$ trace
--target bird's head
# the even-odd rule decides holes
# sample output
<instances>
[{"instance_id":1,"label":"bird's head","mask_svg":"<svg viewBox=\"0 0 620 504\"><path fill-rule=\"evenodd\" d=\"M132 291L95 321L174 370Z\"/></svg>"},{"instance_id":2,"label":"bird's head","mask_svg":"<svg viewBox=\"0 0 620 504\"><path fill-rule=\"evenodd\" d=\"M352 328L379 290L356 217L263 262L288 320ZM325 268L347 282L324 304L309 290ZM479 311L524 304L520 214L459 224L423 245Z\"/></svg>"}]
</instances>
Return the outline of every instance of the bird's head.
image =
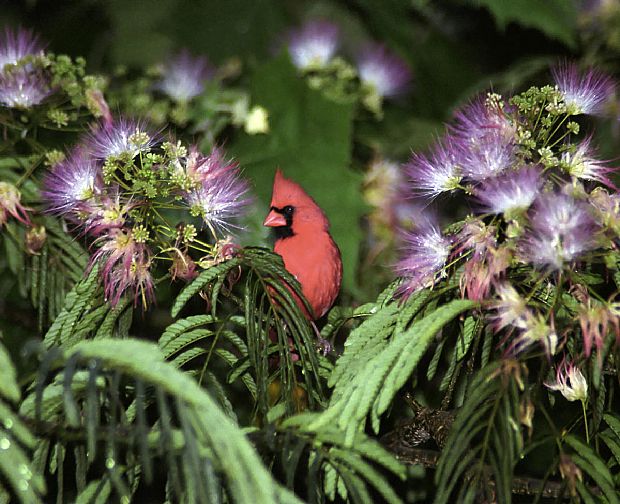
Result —
<instances>
[{"instance_id":1,"label":"bird's head","mask_svg":"<svg viewBox=\"0 0 620 504\"><path fill-rule=\"evenodd\" d=\"M278 168L275 175L270 210L263 224L268 227L274 228L277 238L286 238L294 235L302 231L327 231L329 223L324 213L312 198L296 183L286 178Z\"/></svg>"}]
</instances>

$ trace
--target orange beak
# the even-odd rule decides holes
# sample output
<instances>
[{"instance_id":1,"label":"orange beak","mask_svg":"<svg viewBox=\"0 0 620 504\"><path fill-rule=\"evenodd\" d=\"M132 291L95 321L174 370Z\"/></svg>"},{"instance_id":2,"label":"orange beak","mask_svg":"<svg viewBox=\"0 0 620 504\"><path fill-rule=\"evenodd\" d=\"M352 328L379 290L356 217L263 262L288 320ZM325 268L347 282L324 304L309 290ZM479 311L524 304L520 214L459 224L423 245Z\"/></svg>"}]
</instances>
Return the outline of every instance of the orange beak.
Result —
<instances>
[{"instance_id":1,"label":"orange beak","mask_svg":"<svg viewBox=\"0 0 620 504\"><path fill-rule=\"evenodd\" d=\"M286 220L284 216L274 210L271 210L265 219L263 225L267 227L275 227L286 226Z\"/></svg>"}]
</instances>

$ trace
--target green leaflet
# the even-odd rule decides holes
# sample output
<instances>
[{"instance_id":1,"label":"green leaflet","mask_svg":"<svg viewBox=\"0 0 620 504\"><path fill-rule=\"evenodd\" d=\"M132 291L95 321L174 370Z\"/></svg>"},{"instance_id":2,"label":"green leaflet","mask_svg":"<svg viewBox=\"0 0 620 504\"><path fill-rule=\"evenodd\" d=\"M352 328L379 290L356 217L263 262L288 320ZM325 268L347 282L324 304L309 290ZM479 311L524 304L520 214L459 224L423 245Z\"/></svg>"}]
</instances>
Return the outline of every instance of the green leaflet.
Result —
<instances>
[{"instance_id":1,"label":"green leaflet","mask_svg":"<svg viewBox=\"0 0 620 504\"><path fill-rule=\"evenodd\" d=\"M353 471L361 476L372 485L383 498L385 502L392 504L399 504L403 502L386 481L381 474L376 471L371 465L366 462L357 454L345 449L335 448L331 448L330 455L336 462L347 466Z\"/></svg>"},{"instance_id":2,"label":"green leaflet","mask_svg":"<svg viewBox=\"0 0 620 504\"><path fill-rule=\"evenodd\" d=\"M3 480L11 487L19 502L26 504L32 504L42 502L42 495L45 491L45 485L44 480L41 475L33 471L31 461L26 452L12 435L0 426L0 474ZM17 423L20 429L26 429L21 423ZM3 488L0 482L0 490ZM9 419L9 421L18 421Z\"/></svg>"},{"instance_id":3,"label":"green leaflet","mask_svg":"<svg viewBox=\"0 0 620 504\"><path fill-rule=\"evenodd\" d=\"M425 289L412 294L404 305L400 307L397 322L397 330L400 331L404 330L414 318L421 310L429 299L431 295L431 291L429 289Z\"/></svg>"},{"instance_id":4,"label":"green leaflet","mask_svg":"<svg viewBox=\"0 0 620 504\"><path fill-rule=\"evenodd\" d=\"M376 406L377 416L381 415L389 406L396 392L406 381L438 331L442 327L459 314L474 307L477 303L467 300L455 300L437 309L410 327L410 329L396 336L393 343L401 340L404 344L402 352L396 361L395 368L387 377L381 390Z\"/></svg>"},{"instance_id":5,"label":"green leaflet","mask_svg":"<svg viewBox=\"0 0 620 504\"><path fill-rule=\"evenodd\" d=\"M324 486L326 495L335 495L336 489L341 496L348 495L355 502L364 502L368 492L367 485L371 486L383 497L384 501L396 504L402 502L383 475L376 468L382 467L404 480L406 475L404 468L382 445L362 432L355 433L353 442L350 446L346 444L344 433L333 425L324 425L317 428L312 427L321 414L313 413L302 413L284 420L280 428L286 434L307 440L311 450L317 450L316 455L321 455L320 459L311 452L310 459L318 463L323 460L321 469L324 473Z\"/></svg>"},{"instance_id":6,"label":"green leaflet","mask_svg":"<svg viewBox=\"0 0 620 504\"><path fill-rule=\"evenodd\" d=\"M399 311L396 302L387 305L372 315L357 328L350 333L345 343L345 350L343 354L338 360L329 381L329 385L336 388L333 393L334 400L341 392L337 384L349 382L356 374L356 365L365 362L385 346L387 338L392 334L396 322L395 317Z\"/></svg>"},{"instance_id":7,"label":"green leaflet","mask_svg":"<svg viewBox=\"0 0 620 504\"><path fill-rule=\"evenodd\" d=\"M599 433L598 436L608 447L615 458L616 464L620 464L620 443L614 433L610 429L606 429L606 430Z\"/></svg>"},{"instance_id":8,"label":"green leaflet","mask_svg":"<svg viewBox=\"0 0 620 504\"><path fill-rule=\"evenodd\" d=\"M433 380L437 372L443 349L446 340L444 338L438 343L430 363L427 368L426 375L428 381Z\"/></svg>"},{"instance_id":9,"label":"green leaflet","mask_svg":"<svg viewBox=\"0 0 620 504\"><path fill-rule=\"evenodd\" d=\"M98 288L98 268L96 265L84 279L77 283L67 295L65 299L65 304L63 309L57 317L45 336L44 341L45 346L49 348L62 342L67 342L72 339L74 326L81 315L88 310L87 305L95 295Z\"/></svg>"},{"instance_id":10,"label":"green leaflet","mask_svg":"<svg viewBox=\"0 0 620 504\"><path fill-rule=\"evenodd\" d=\"M7 404L0 400L0 418L2 418L3 425L7 430L7 434L11 436L25 447L31 448L36 444L36 439L19 417Z\"/></svg>"},{"instance_id":11,"label":"green leaflet","mask_svg":"<svg viewBox=\"0 0 620 504\"><path fill-rule=\"evenodd\" d=\"M620 418L616 414L612 413L606 413L602 416L605 421L613 431L620 441Z\"/></svg>"},{"instance_id":12,"label":"green leaflet","mask_svg":"<svg viewBox=\"0 0 620 504\"><path fill-rule=\"evenodd\" d=\"M88 485L76 498L75 504L106 504L109 500L112 489L112 486L109 478L103 478L100 480L91 481Z\"/></svg>"},{"instance_id":13,"label":"green leaflet","mask_svg":"<svg viewBox=\"0 0 620 504\"><path fill-rule=\"evenodd\" d=\"M458 339L456 345L457 352L456 356L456 360L459 361L465 357L470 347L476 333L481 328L476 317L470 316L465 319L462 334Z\"/></svg>"},{"instance_id":14,"label":"green leaflet","mask_svg":"<svg viewBox=\"0 0 620 504\"><path fill-rule=\"evenodd\" d=\"M16 373L12 363L12 361L6 349L1 342L1 332L0 334L0 397L4 397L11 402L17 402L21 395L19 387L16 380Z\"/></svg>"},{"instance_id":15,"label":"green leaflet","mask_svg":"<svg viewBox=\"0 0 620 504\"><path fill-rule=\"evenodd\" d=\"M108 310L103 321L99 327L95 335L95 339L104 338L112 338L115 334L115 327L117 327L117 322L119 322L119 332L121 337L127 336L126 335L125 331L120 330L121 328L120 320L128 313L130 323L133 312L131 308L132 299L130 296L126 296L121 298L116 306L112 308L107 302L106 305Z\"/></svg>"},{"instance_id":16,"label":"green leaflet","mask_svg":"<svg viewBox=\"0 0 620 504\"><path fill-rule=\"evenodd\" d=\"M169 362L176 368L180 368L182 367L192 360L202 355L206 355L208 351L204 348L198 347L194 347L180 353L176 356Z\"/></svg>"},{"instance_id":17,"label":"green leaflet","mask_svg":"<svg viewBox=\"0 0 620 504\"><path fill-rule=\"evenodd\" d=\"M41 216L41 223L46 229L47 237L40 251L35 255L30 255L23 244L25 237L24 229L14 223L7 224L12 230L12 236L6 235L3 240L9 269L17 277L20 294L24 297L28 296L38 315L38 327L41 332L45 327L52 323L62 308L66 293L78 282L83 278L87 262L87 255L77 241L65 232L57 221L51 217ZM34 191L38 199L38 190L35 186ZM13 236L19 237L18 243L14 241Z\"/></svg>"},{"instance_id":18,"label":"green leaflet","mask_svg":"<svg viewBox=\"0 0 620 504\"><path fill-rule=\"evenodd\" d=\"M298 306L291 290L305 302L298 282L285 268L281 257L264 248L247 247L240 250L238 255L206 270L184 289L176 299L172 311L175 316L192 296L203 290L210 289L210 297L214 314L220 292L230 271L239 268L243 275L239 281L243 294L241 298L233 297L243 311L243 318L236 317L234 321L242 326L241 337L229 330L223 329L225 321L207 329L212 332L208 334L202 329L185 332L189 327L206 323L207 319L200 316L190 317L172 324L163 335L161 344L168 357L180 349L192 345L194 338L212 337L217 346L210 350L191 348L176 356L173 363L180 366L201 355L212 352L232 366L228 381L242 380L256 401L258 414L265 415L270 410L267 388L274 379L270 370L270 358L277 357L280 363L277 372L280 388L279 400L285 401L288 413L292 414L296 408L294 396L299 385L307 392L309 406L313 408L322 401L324 396L320 365L315 346L314 334ZM240 354L230 352L218 343L222 340L226 340L238 348ZM300 360L294 362L291 355L289 338Z\"/></svg>"},{"instance_id":19,"label":"green leaflet","mask_svg":"<svg viewBox=\"0 0 620 504\"><path fill-rule=\"evenodd\" d=\"M174 339L184 332L194 329L214 321L213 317L210 315L196 315L181 319L176 321L172 324L168 326L160 338L158 342L160 349L165 350L167 346L171 345Z\"/></svg>"},{"instance_id":20,"label":"green leaflet","mask_svg":"<svg viewBox=\"0 0 620 504\"><path fill-rule=\"evenodd\" d=\"M513 374L520 372L516 367L505 367L500 361L489 365L478 372L468 388L464 404L459 410L439 460L435 477L437 488L435 502L439 504L464 501L479 490L484 490L489 466L495 485L498 502L510 502L512 479L514 468L521 454L522 442L519 418L519 395L517 381ZM458 492L456 498L454 492Z\"/></svg>"}]
</instances>

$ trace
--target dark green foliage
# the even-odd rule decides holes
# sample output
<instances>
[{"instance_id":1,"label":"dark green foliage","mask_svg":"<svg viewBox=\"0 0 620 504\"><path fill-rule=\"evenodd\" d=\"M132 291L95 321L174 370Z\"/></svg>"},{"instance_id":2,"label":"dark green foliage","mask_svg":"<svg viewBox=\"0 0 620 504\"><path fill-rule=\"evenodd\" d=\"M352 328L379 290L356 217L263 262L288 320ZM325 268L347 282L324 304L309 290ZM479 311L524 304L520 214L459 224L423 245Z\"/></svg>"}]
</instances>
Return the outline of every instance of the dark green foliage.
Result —
<instances>
[{"instance_id":1,"label":"dark green foliage","mask_svg":"<svg viewBox=\"0 0 620 504\"><path fill-rule=\"evenodd\" d=\"M568 435L564 440L566 444L572 448L574 452L571 456L572 461L586 474L592 478L610 504L615 504L620 502L616 485L609 470L604 462L595 451L573 435ZM589 493L587 488L581 487L578 492L583 496Z\"/></svg>"},{"instance_id":2,"label":"dark green foliage","mask_svg":"<svg viewBox=\"0 0 620 504\"><path fill-rule=\"evenodd\" d=\"M388 408L397 392L406 382L438 331L458 314L475 306L473 302L466 300L454 300L429 314L414 321L408 328L394 327L398 314L398 302L391 303L371 317L348 337L346 351L337 363L331 378L330 383L334 388L329 408L316 420L316 425L324 425L334 422L346 433L346 443L351 444L355 432L362 430L369 415L374 432L378 432L380 423L379 418ZM408 304L418 308L420 301L424 299L425 291L421 291L410 299Z\"/></svg>"},{"instance_id":3,"label":"dark green foliage","mask_svg":"<svg viewBox=\"0 0 620 504\"><path fill-rule=\"evenodd\" d=\"M0 107L0 180L18 189L33 226L23 225L12 215L0 227L0 503L211 502L215 503L434 502L618 502L620 493L620 418L618 414L618 289L620 285L617 212L609 208L606 241L587 259L565 263L561 276L521 264L516 238L528 222L480 213L474 205L461 205L453 193L433 202L456 224L443 230L457 234L471 220L494 226L498 249L512 241L510 263L492 282L512 282L527 307L558 337L551 350L535 343L515 355L506 349L523 328L498 326L497 291L482 302L469 301L464 265L471 250L454 243L444 271L407 299L400 299L404 279L394 279L390 267L398 259L396 223L417 227L422 208L394 207L403 194L387 191L380 205L371 201L389 177L381 173L377 188L368 181L372 164L380 159L402 165L414 151L421 154L443 131L454 110L488 89L501 94L505 112L514 105L533 126L518 139L518 154L569 180L560 163L566 140L575 144L591 133L602 159L618 159L617 99L608 104L607 118L565 117L555 108L561 97L549 82L548 67L567 58L618 75L620 9L612 2L574 2L567 0L395 0L247 1L117 0L106 2L15 2L3 6L3 22L35 28L49 44L40 64L54 82L55 93L39 107ZM162 221L170 225L150 236L156 300L147 308L128 293L113 307L105 298L100 263L88 268L88 258L102 243L70 222L45 213L40 191L44 178L90 127L99 128L105 104L106 99L113 116L134 116L148 122L168 140L207 151L220 145L250 180L256 204L239 225L249 230L238 247L209 234L179 202L183 197L166 179L164 149L112 166L133 200L142 192L163 196ZM276 167L303 186L325 211L344 260L344 287L336 306L313 327L298 308L301 286L285 269L280 257L267 250L263 227ZM383 44L405 59L413 71L413 84L405 96L372 103L362 90L355 65L357 51L372 40ZM316 16L339 24L343 36L338 59L321 71L296 69L280 46L288 29ZM165 95L157 86L171 55L183 47L219 66L202 94L183 103ZM581 369L588 387L579 401L552 390L561 358ZM177 256L195 261L197 277L183 285L170 264ZM263 131L250 131L245 120L255 107L266 113ZM131 211L132 226L155 218L147 204ZM589 329L603 339L588 356L582 347ZM464 178L460 190L471 200L479 186ZM582 188L589 194L597 183L586 178ZM102 77L87 74L87 68L102 70ZM189 239L182 234L192 226L196 234Z\"/></svg>"},{"instance_id":4,"label":"dark green foliage","mask_svg":"<svg viewBox=\"0 0 620 504\"><path fill-rule=\"evenodd\" d=\"M306 444L309 448L308 479L316 481L318 486L314 488L310 487L308 492L317 492L314 496L310 495L308 500L312 501L320 496L323 490L329 499L334 501L336 494L355 503L370 503L375 502L369 493L368 486L373 487L385 502L398 503L403 502L376 467L382 467L403 479L405 478L404 468L380 444L360 432L356 435L351 446L345 445L341 431L331 426L324 426L315 430L308 426L315 424L314 420L315 414L301 414L288 419L282 424L280 437L284 437L283 446L284 454L281 460L293 462L285 466L288 481L293 481L301 451Z\"/></svg>"}]
</instances>

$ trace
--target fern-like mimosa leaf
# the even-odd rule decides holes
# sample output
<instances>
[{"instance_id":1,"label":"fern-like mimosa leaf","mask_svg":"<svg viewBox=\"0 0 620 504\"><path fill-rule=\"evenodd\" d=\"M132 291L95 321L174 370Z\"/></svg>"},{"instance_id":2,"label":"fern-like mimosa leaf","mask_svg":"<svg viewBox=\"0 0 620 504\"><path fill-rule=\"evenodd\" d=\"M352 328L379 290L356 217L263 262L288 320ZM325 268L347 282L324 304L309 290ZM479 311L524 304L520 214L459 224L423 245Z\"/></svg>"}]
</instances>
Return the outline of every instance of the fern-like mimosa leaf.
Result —
<instances>
[{"instance_id":1,"label":"fern-like mimosa leaf","mask_svg":"<svg viewBox=\"0 0 620 504\"><path fill-rule=\"evenodd\" d=\"M197 439L212 451L217 466L225 477L230 491L236 502L253 502L266 504L280 501L282 495L287 495L287 499L293 499L281 490L271 477L254 450L238 428L220 409L212 398L193 380L170 364L165 362L156 345L138 340L101 339L81 342L64 352L64 357L69 361L77 357L87 363L91 358L99 361L102 369L115 369L151 385L175 398L190 408ZM227 463L234 459L234 464Z\"/></svg>"},{"instance_id":2,"label":"fern-like mimosa leaf","mask_svg":"<svg viewBox=\"0 0 620 504\"><path fill-rule=\"evenodd\" d=\"M184 306L192 297L203 289L221 275L225 274L233 268L240 265L242 262L242 257L236 257L221 263L210 267L201 273L189 284L184 288L176 299L172 307L171 312L172 316L176 317Z\"/></svg>"},{"instance_id":3,"label":"fern-like mimosa leaf","mask_svg":"<svg viewBox=\"0 0 620 504\"><path fill-rule=\"evenodd\" d=\"M379 416L386 411L395 395L409 377L439 329L459 314L474 307L477 303L467 300L454 300L412 324L408 329L395 335L379 349L360 362L351 362L347 380L339 379L330 406L317 421L317 425L324 425L336 421L347 434L347 445L351 443L355 433L363 428L367 415L372 414L373 426L377 429ZM385 339L385 329L378 333L371 322L374 317L370 317L359 329L363 331L358 338L367 340L370 346L373 341ZM395 312L387 316L382 309L375 316L381 321L380 326L389 328L394 322ZM349 349L345 348L345 355Z\"/></svg>"},{"instance_id":4,"label":"fern-like mimosa leaf","mask_svg":"<svg viewBox=\"0 0 620 504\"><path fill-rule=\"evenodd\" d=\"M614 481L612 476L604 461L596 454L593 449L584 443L574 435L570 434L564 438L564 442L574 449L576 453L571 456L573 461L578 466L594 480L605 496L610 504L620 504L620 499L614 487Z\"/></svg>"}]
</instances>

